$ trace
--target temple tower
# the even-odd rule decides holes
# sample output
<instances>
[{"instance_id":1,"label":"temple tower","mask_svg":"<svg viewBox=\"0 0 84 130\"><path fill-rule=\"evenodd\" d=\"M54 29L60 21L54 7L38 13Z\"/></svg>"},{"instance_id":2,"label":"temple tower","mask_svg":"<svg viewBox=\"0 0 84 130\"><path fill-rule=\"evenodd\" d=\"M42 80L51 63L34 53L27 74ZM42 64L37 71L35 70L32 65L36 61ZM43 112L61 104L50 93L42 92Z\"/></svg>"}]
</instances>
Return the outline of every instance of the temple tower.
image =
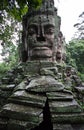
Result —
<instances>
[{"instance_id":1,"label":"temple tower","mask_svg":"<svg viewBox=\"0 0 84 130\"><path fill-rule=\"evenodd\" d=\"M84 130L84 110L81 106L81 104L84 104L84 87L76 74L75 70L70 66L65 65L66 50L66 46L64 42L63 34L60 30L61 20L57 13L57 9L54 6L54 0L42 0L42 6L36 10L32 7L30 7L28 12L23 18L23 23L22 42L20 45L20 63L7 73L5 77L1 79L0 83L0 130L57 130Z\"/></svg>"}]
</instances>

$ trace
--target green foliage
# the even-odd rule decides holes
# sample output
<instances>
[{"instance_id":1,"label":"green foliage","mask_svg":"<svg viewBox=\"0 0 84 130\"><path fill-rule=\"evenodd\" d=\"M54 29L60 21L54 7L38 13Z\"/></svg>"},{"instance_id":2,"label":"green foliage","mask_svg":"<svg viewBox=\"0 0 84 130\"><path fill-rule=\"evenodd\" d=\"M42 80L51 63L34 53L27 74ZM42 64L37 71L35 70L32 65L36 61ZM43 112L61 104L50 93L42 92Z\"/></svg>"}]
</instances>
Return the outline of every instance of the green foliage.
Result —
<instances>
[{"instance_id":1,"label":"green foliage","mask_svg":"<svg viewBox=\"0 0 84 130\"><path fill-rule=\"evenodd\" d=\"M4 62L0 63L0 78L4 76L5 76L6 72L16 65L18 62L18 53L16 45L15 47L14 44L11 45L5 49L3 49L2 54L4 50L5 52L7 49L8 52L6 53L10 54L8 56L4 56L3 61Z\"/></svg>"},{"instance_id":2,"label":"green foliage","mask_svg":"<svg viewBox=\"0 0 84 130\"><path fill-rule=\"evenodd\" d=\"M5 63L4 61L4 63L0 63L0 79L3 77L8 70L9 68Z\"/></svg>"},{"instance_id":3,"label":"green foliage","mask_svg":"<svg viewBox=\"0 0 84 130\"><path fill-rule=\"evenodd\" d=\"M77 69L76 62L74 58L72 58L71 52L71 48L70 44L66 44L66 55L67 53L66 58L66 63L71 66L72 66Z\"/></svg>"},{"instance_id":4,"label":"green foliage","mask_svg":"<svg viewBox=\"0 0 84 130\"><path fill-rule=\"evenodd\" d=\"M5 76L7 71L10 70L10 66L4 62L2 63L0 63L0 79Z\"/></svg>"},{"instance_id":5,"label":"green foliage","mask_svg":"<svg viewBox=\"0 0 84 130\"><path fill-rule=\"evenodd\" d=\"M0 25L0 41L2 48L1 57L2 55L3 63L0 64L1 68L0 69L0 78L2 74L3 77L3 75L6 71L10 69L15 65L18 60L18 55L17 46L19 42L17 38L18 36L19 38L19 32L17 24L18 24L15 20L8 15L8 13L4 12L3 19Z\"/></svg>"},{"instance_id":6,"label":"green foliage","mask_svg":"<svg viewBox=\"0 0 84 130\"><path fill-rule=\"evenodd\" d=\"M77 31L74 36L74 40L71 41L67 48L68 52L69 51L71 59L74 60L75 64L76 62L77 70L78 68L80 78L84 81L84 12L82 12L79 16L78 24L77 22L74 26L77 30Z\"/></svg>"},{"instance_id":7,"label":"green foliage","mask_svg":"<svg viewBox=\"0 0 84 130\"><path fill-rule=\"evenodd\" d=\"M84 73L80 73L79 71L79 75L82 81L84 82Z\"/></svg>"},{"instance_id":8,"label":"green foliage","mask_svg":"<svg viewBox=\"0 0 84 130\"><path fill-rule=\"evenodd\" d=\"M21 29L20 24L21 26L20 21L22 21L22 19L23 15L27 13L28 9L29 8L33 7L34 8L38 8L40 5L42 1L43 0L1 0L0 3L0 43L2 46L2 52L1 54L3 59L3 63L0 63L0 77L3 77L6 72L10 69L17 63L19 58L18 58L19 56L18 47L17 47L20 41L20 33ZM17 35L18 39L17 41L16 37ZM19 27L17 26L19 23Z\"/></svg>"},{"instance_id":9,"label":"green foliage","mask_svg":"<svg viewBox=\"0 0 84 130\"><path fill-rule=\"evenodd\" d=\"M81 79L84 79L84 40L73 40L67 45L66 50L67 48L67 62L72 65L72 66L77 67L77 68L80 73Z\"/></svg>"},{"instance_id":10,"label":"green foliage","mask_svg":"<svg viewBox=\"0 0 84 130\"><path fill-rule=\"evenodd\" d=\"M2 0L0 3L1 3L0 10L3 10L1 11L5 10L12 16L19 21L21 21L23 16L23 15L27 13L29 7L38 8L42 1L43 0Z\"/></svg>"}]
</instances>

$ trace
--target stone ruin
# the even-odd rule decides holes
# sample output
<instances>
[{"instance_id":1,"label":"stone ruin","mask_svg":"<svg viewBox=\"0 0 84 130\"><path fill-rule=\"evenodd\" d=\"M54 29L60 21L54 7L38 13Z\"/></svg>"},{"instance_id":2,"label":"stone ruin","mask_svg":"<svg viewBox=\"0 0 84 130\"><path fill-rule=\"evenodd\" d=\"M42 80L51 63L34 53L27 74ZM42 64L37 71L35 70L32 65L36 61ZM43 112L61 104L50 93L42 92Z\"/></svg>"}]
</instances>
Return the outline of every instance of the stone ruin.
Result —
<instances>
[{"instance_id":1,"label":"stone ruin","mask_svg":"<svg viewBox=\"0 0 84 130\"><path fill-rule=\"evenodd\" d=\"M66 47L63 35L61 31L60 32L61 18L57 14L57 10L54 6L54 0L43 0L40 8L36 10L30 7L28 12L23 18L23 23L22 42L19 46L20 50L20 63L7 73L5 77L1 79L0 88L0 130L45 130L43 129L50 130L84 130L84 110L82 106L84 105L84 86L80 79L77 75L77 72L72 67L65 64L66 54Z\"/></svg>"}]
</instances>

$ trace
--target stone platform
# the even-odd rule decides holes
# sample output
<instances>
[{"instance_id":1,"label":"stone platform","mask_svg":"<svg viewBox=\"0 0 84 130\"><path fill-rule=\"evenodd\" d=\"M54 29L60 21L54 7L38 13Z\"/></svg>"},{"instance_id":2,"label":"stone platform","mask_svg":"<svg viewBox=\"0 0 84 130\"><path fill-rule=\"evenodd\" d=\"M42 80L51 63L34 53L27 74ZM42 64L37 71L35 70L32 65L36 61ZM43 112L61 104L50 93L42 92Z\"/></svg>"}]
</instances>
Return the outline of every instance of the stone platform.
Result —
<instances>
[{"instance_id":1,"label":"stone platform","mask_svg":"<svg viewBox=\"0 0 84 130\"><path fill-rule=\"evenodd\" d=\"M66 88L64 84L63 77L63 72L62 70L67 66L62 66L55 63L49 62L37 62L33 61L35 62L29 62L25 64L21 64L17 66L16 70L17 74L16 77L8 83L10 77L8 77L7 81L3 82L3 85L0 86L0 101L1 105L0 114L0 130L45 130L43 129L52 130L84 130L84 114L83 110L75 97L74 93ZM13 69L10 73L15 76L15 72ZM16 79L18 79L17 82L16 83ZM40 67L38 67L39 65L40 63ZM19 74L19 78L17 76ZM30 69L33 68L35 69ZM6 81L6 76L5 79ZM4 80L3 78L2 81Z\"/></svg>"}]
</instances>

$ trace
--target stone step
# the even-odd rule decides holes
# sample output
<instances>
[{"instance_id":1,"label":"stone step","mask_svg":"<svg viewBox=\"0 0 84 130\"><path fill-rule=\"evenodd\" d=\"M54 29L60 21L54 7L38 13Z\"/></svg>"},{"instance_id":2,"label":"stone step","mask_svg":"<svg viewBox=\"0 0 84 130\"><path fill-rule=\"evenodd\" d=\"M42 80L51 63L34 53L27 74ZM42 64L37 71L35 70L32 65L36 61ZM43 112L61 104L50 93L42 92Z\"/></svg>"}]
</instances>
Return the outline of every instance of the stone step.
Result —
<instances>
[{"instance_id":1,"label":"stone step","mask_svg":"<svg viewBox=\"0 0 84 130\"><path fill-rule=\"evenodd\" d=\"M26 90L29 92L51 92L56 91L54 92L58 91L62 91L64 89L64 85L60 82L59 82L52 77L50 76L41 76L37 77L30 81L32 82L28 83L30 84L26 86Z\"/></svg>"},{"instance_id":2,"label":"stone step","mask_svg":"<svg viewBox=\"0 0 84 130\"><path fill-rule=\"evenodd\" d=\"M62 91L58 92L47 92L46 94L49 100L60 101L72 101L73 99L73 94L71 92L67 91Z\"/></svg>"},{"instance_id":3,"label":"stone step","mask_svg":"<svg viewBox=\"0 0 84 130\"><path fill-rule=\"evenodd\" d=\"M53 124L53 130L73 130L72 126L70 125L72 124Z\"/></svg>"},{"instance_id":4,"label":"stone step","mask_svg":"<svg viewBox=\"0 0 84 130\"><path fill-rule=\"evenodd\" d=\"M24 105L29 106L27 105L31 106L34 106L43 108L45 105L46 100L46 96L45 96L42 94L33 93L29 93L24 90L20 90L22 91L17 91L12 94L12 95L8 100L8 102L10 102Z\"/></svg>"},{"instance_id":5,"label":"stone step","mask_svg":"<svg viewBox=\"0 0 84 130\"><path fill-rule=\"evenodd\" d=\"M49 105L51 113L53 112L54 113L78 113L82 112L82 110L80 106L78 104L74 98L72 101L61 101L63 100L59 101L49 100Z\"/></svg>"},{"instance_id":6,"label":"stone step","mask_svg":"<svg viewBox=\"0 0 84 130\"><path fill-rule=\"evenodd\" d=\"M8 120L6 119L4 119L0 117L0 130L7 130L7 126Z\"/></svg>"},{"instance_id":7,"label":"stone step","mask_svg":"<svg viewBox=\"0 0 84 130\"><path fill-rule=\"evenodd\" d=\"M7 120L9 119L4 119L0 118L0 130L26 130L26 129L30 130L40 125L38 124L40 123L34 123L22 120L17 120L11 119Z\"/></svg>"},{"instance_id":8,"label":"stone step","mask_svg":"<svg viewBox=\"0 0 84 130\"><path fill-rule=\"evenodd\" d=\"M10 103L5 105L4 106L1 111L1 116L5 118L13 119L17 120L32 121L32 123L37 123L43 120L42 109L35 107L33 107L21 105Z\"/></svg>"},{"instance_id":9,"label":"stone step","mask_svg":"<svg viewBox=\"0 0 84 130\"><path fill-rule=\"evenodd\" d=\"M52 123L55 124L55 123L58 124L56 123L68 124L66 123L73 124L84 124L84 113L68 113L64 114L64 113L59 114L55 113L57 114L53 113L51 114L52 116Z\"/></svg>"},{"instance_id":10,"label":"stone step","mask_svg":"<svg viewBox=\"0 0 84 130\"><path fill-rule=\"evenodd\" d=\"M10 119L8 122L8 130L26 130L26 129L30 130L34 128L39 125L38 123L34 123L26 121L23 121Z\"/></svg>"},{"instance_id":11,"label":"stone step","mask_svg":"<svg viewBox=\"0 0 84 130\"><path fill-rule=\"evenodd\" d=\"M84 124L80 124L82 123L78 124L53 124L53 130L84 130Z\"/></svg>"}]
</instances>

